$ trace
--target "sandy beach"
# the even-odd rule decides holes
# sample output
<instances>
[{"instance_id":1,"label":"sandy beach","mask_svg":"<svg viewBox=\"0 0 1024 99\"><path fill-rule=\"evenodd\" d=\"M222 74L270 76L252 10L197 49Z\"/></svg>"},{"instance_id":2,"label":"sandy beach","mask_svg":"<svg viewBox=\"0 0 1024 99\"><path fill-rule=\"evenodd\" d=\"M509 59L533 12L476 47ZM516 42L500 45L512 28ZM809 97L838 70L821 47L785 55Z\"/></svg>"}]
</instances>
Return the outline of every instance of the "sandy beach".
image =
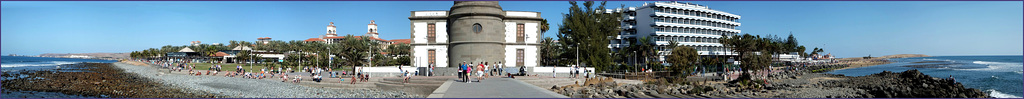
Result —
<instances>
[{"instance_id":1,"label":"sandy beach","mask_svg":"<svg viewBox=\"0 0 1024 99\"><path fill-rule=\"evenodd\" d=\"M873 57L865 59L866 58L860 57L849 58L845 58L835 59L840 62L835 64L842 65L850 65L847 67L841 68L835 70L840 70L847 69L865 67L879 65L893 63L887 59L894 58L900 58L921 57L931 57L927 55L917 54L898 54L896 55L890 55L879 57Z\"/></svg>"}]
</instances>

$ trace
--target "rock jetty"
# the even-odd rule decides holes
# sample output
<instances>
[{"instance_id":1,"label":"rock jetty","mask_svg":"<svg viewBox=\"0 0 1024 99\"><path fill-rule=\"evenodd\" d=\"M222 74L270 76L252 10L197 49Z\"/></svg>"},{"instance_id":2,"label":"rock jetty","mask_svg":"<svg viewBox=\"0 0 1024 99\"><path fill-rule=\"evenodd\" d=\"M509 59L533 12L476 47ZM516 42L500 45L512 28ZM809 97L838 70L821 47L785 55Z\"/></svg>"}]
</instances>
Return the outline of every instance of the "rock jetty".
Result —
<instances>
[{"instance_id":1,"label":"rock jetty","mask_svg":"<svg viewBox=\"0 0 1024 99\"><path fill-rule=\"evenodd\" d=\"M618 84L608 78L595 78L589 79L583 84L578 84L562 86L552 86L550 90L574 98L992 98L978 89L966 88L961 84L948 79L934 78L923 74L916 70L910 70L897 73L887 71L866 76L857 77L829 74L793 72L781 72L769 77L768 82L758 84L763 86L759 88L740 87L735 83L720 82L714 83L707 83L689 82L692 84Z\"/></svg>"}]
</instances>

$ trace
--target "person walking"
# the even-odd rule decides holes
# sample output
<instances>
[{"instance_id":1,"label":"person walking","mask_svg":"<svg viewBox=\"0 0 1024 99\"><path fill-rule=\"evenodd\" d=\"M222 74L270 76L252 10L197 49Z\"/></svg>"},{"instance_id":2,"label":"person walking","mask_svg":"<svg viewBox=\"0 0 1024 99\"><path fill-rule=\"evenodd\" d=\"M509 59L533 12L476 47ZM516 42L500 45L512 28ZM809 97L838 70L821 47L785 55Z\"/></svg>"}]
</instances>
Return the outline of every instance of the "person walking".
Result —
<instances>
[{"instance_id":1,"label":"person walking","mask_svg":"<svg viewBox=\"0 0 1024 99\"><path fill-rule=\"evenodd\" d=\"M503 70L504 68L503 64L499 61L496 65L497 65L499 75L501 74L505 74L504 73L503 71L505 70Z\"/></svg>"},{"instance_id":2,"label":"person walking","mask_svg":"<svg viewBox=\"0 0 1024 99\"><path fill-rule=\"evenodd\" d=\"M484 62L483 66L482 64L482 69L480 69L484 72L481 72L481 76L482 75L485 77L489 77L490 75L490 70L491 72L490 68L487 67L489 67L489 63L488 62Z\"/></svg>"},{"instance_id":3,"label":"person walking","mask_svg":"<svg viewBox=\"0 0 1024 99\"><path fill-rule=\"evenodd\" d=\"M482 77L484 76L484 72L486 68L485 66L486 66L485 64L481 62L482 63L478 64L476 73L477 73L478 82L479 81L483 79Z\"/></svg>"},{"instance_id":4,"label":"person walking","mask_svg":"<svg viewBox=\"0 0 1024 99\"><path fill-rule=\"evenodd\" d=\"M434 67L435 67L433 63L431 63L428 65L429 69L428 76L433 76L434 74Z\"/></svg>"},{"instance_id":5,"label":"person walking","mask_svg":"<svg viewBox=\"0 0 1024 99\"><path fill-rule=\"evenodd\" d=\"M463 80L461 81L467 82L467 81L464 76L465 75L464 72L466 69L465 62L459 64L458 74L457 76L461 79Z\"/></svg>"},{"instance_id":6,"label":"person walking","mask_svg":"<svg viewBox=\"0 0 1024 99\"><path fill-rule=\"evenodd\" d=\"M465 69L466 74L465 78L467 83L471 83L472 82L470 78L472 73L472 64L468 65L467 66L466 71Z\"/></svg>"},{"instance_id":7,"label":"person walking","mask_svg":"<svg viewBox=\"0 0 1024 99\"><path fill-rule=\"evenodd\" d=\"M556 73L555 69L556 70L553 66L552 68L552 78L556 78L557 73Z\"/></svg>"}]
</instances>

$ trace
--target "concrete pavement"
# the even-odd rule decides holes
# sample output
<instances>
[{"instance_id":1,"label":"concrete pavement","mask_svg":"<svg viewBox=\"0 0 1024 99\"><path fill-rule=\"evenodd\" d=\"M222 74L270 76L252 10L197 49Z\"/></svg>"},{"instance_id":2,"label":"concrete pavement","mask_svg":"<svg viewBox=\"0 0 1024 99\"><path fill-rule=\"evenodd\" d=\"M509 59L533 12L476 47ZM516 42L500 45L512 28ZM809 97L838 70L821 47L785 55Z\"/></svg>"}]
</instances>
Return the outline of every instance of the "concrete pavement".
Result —
<instances>
[{"instance_id":1,"label":"concrete pavement","mask_svg":"<svg viewBox=\"0 0 1024 99\"><path fill-rule=\"evenodd\" d=\"M529 84L518 80L507 78L492 77L481 80L474 79L472 83L468 83L453 79L447 81L434 91L428 98L567 98L569 97Z\"/></svg>"}]
</instances>

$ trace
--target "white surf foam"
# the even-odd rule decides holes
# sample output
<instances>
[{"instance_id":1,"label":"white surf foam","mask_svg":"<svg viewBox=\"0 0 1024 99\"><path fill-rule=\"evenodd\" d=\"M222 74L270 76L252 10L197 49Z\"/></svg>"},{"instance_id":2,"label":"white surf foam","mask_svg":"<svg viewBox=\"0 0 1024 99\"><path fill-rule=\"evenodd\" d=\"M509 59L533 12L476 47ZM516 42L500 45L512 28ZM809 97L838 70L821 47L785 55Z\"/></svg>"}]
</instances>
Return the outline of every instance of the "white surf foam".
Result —
<instances>
[{"instance_id":1,"label":"white surf foam","mask_svg":"<svg viewBox=\"0 0 1024 99\"><path fill-rule=\"evenodd\" d=\"M1012 72L1010 71L1016 72L1016 70L1021 70L1024 66L1020 63L1014 63L998 62L978 61L973 61L974 64L986 65L986 68L966 69L957 69L960 70L969 70L988 71L995 71L1008 72Z\"/></svg>"},{"instance_id":2,"label":"white surf foam","mask_svg":"<svg viewBox=\"0 0 1024 99\"><path fill-rule=\"evenodd\" d=\"M994 97L999 98L1022 98L1021 96L1017 96L1004 93L1002 93L993 89L988 89L990 90L985 90L987 91L991 94L988 95Z\"/></svg>"},{"instance_id":3,"label":"white surf foam","mask_svg":"<svg viewBox=\"0 0 1024 99\"><path fill-rule=\"evenodd\" d=\"M18 67L35 66L55 66L67 64L74 64L78 62L74 62L58 61L52 61L47 63L28 64L16 64L18 63L12 64L0 64L0 67Z\"/></svg>"}]
</instances>

